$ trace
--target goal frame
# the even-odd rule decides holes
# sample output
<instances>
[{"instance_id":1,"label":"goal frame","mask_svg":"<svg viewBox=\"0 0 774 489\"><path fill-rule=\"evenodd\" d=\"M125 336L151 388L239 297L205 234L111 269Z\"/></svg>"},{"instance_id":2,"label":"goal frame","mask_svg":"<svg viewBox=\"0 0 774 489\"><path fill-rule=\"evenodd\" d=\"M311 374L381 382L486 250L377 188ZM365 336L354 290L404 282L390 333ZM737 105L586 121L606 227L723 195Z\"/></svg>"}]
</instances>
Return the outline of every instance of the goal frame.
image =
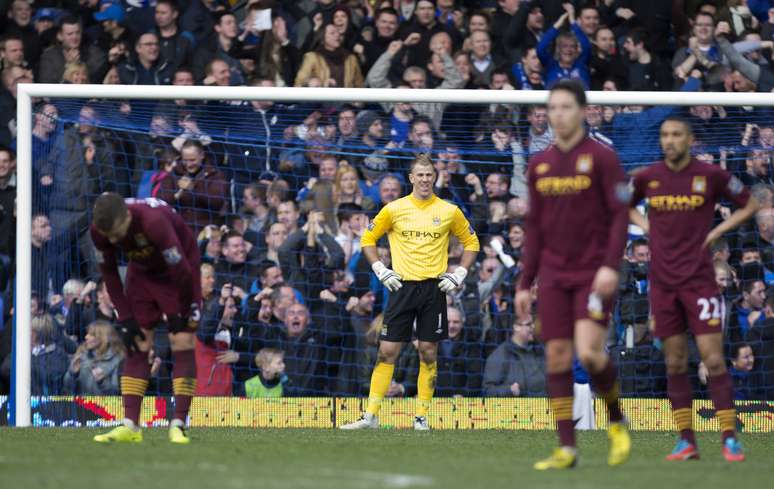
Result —
<instances>
[{"instance_id":1,"label":"goal frame","mask_svg":"<svg viewBox=\"0 0 774 489\"><path fill-rule=\"evenodd\" d=\"M9 403L9 424L18 427L31 427L31 276L32 164L32 146L33 98L60 98L156 100L265 100L291 102L375 102L498 104L512 104L517 105L546 104L549 91L492 90L400 89L334 88L179 86L36 84L26 83L17 85L17 184L16 273L14 313L13 336L12 388ZM670 106L714 105L727 106L763 106L774 107L774 93L674 92L634 92L588 91L588 104L619 106L623 105Z\"/></svg>"}]
</instances>

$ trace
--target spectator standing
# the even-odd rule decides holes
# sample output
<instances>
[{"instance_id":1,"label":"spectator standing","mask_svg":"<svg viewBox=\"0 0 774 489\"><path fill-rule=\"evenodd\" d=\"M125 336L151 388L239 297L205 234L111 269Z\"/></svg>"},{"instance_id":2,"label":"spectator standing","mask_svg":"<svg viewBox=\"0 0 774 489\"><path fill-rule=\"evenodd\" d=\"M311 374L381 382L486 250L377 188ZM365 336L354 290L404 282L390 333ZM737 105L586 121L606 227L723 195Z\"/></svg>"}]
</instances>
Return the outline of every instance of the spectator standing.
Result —
<instances>
[{"instance_id":1,"label":"spectator standing","mask_svg":"<svg viewBox=\"0 0 774 489\"><path fill-rule=\"evenodd\" d=\"M272 28L270 32L265 32L260 48L258 70L258 77L273 81L276 86L292 86L301 63L302 53L290 42L286 20L281 16L277 15L272 20Z\"/></svg>"},{"instance_id":2,"label":"spectator standing","mask_svg":"<svg viewBox=\"0 0 774 489\"><path fill-rule=\"evenodd\" d=\"M366 85L372 88L392 88L393 84L388 80L388 75L393 59L404 46L414 46L408 41L398 41L391 42L388 48L377 60L366 76ZM445 51L441 44L437 44L430 47L435 49L434 53L440 56L444 66L444 81L436 88L447 89L463 88L465 82L449 53ZM444 103L418 103L411 106L418 113L430 118L434 128L440 127L443 112L448 104ZM410 67L403 72L403 80L408 87L417 89L426 88L427 78L425 70L416 65ZM400 106L400 104L381 104L386 113L393 112L394 105ZM417 43L416 37L410 42ZM393 118L393 128L395 125L395 118Z\"/></svg>"},{"instance_id":3,"label":"spectator standing","mask_svg":"<svg viewBox=\"0 0 774 489\"><path fill-rule=\"evenodd\" d=\"M30 83L33 81L29 71L17 66L4 69L0 74L2 85L0 88L0 146L8 147L15 138L16 132L17 88L18 83Z\"/></svg>"},{"instance_id":4,"label":"spectator standing","mask_svg":"<svg viewBox=\"0 0 774 489\"><path fill-rule=\"evenodd\" d=\"M54 320L49 314L33 315L31 322L31 342L32 348L31 383L30 387L32 396L50 396L63 394L64 388L64 378L68 368L68 358L63 346L58 339L59 337Z\"/></svg>"},{"instance_id":5,"label":"spectator standing","mask_svg":"<svg viewBox=\"0 0 774 489\"><path fill-rule=\"evenodd\" d=\"M322 394L322 386L325 380L322 375L322 366L323 352L318 339L309 324L310 319L308 309L302 304L295 303L289 306L286 311L283 324L277 333L276 345L284 354L286 369L288 395L301 396L313 396Z\"/></svg>"},{"instance_id":6,"label":"spectator standing","mask_svg":"<svg viewBox=\"0 0 774 489\"><path fill-rule=\"evenodd\" d=\"M671 90L674 84L668 67L661 62L658 57L652 55L646 46L648 33L642 28L636 28L627 35L623 47L627 54L629 62L626 77L628 89L635 91L648 91Z\"/></svg>"},{"instance_id":7,"label":"spectator standing","mask_svg":"<svg viewBox=\"0 0 774 489\"><path fill-rule=\"evenodd\" d=\"M194 52L194 46L193 37L190 33L182 32L178 26L179 9L173 0L158 0L156 4L154 15L156 30L159 40L159 53L161 62L171 66L173 70L181 66L190 66Z\"/></svg>"},{"instance_id":8,"label":"spectator standing","mask_svg":"<svg viewBox=\"0 0 774 489\"><path fill-rule=\"evenodd\" d=\"M213 29L214 33L208 40L201 43L195 52L193 60L193 68L196 79L200 81L204 80L206 76L205 69L215 58L227 63L230 74L230 80L233 85L244 85L245 80L241 65L236 56L242 48L241 43L238 38L239 29L236 17L231 11L221 11L214 15L215 22Z\"/></svg>"},{"instance_id":9,"label":"spectator standing","mask_svg":"<svg viewBox=\"0 0 774 489\"><path fill-rule=\"evenodd\" d=\"M107 60L106 55L97 45L82 43L82 24L76 17L65 17L60 20L57 36L57 44L46 49L41 56L38 79L42 83L59 83L62 79L66 62L84 62L88 66L89 80L102 80L107 72Z\"/></svg>"},{"instance_id":10,"label":"spectator standing","mask_svg":"<svg viewBox=\"0 0 774 489\"><path fill-rule=\"evenodd\" d=\"M122 84L131 85L167 85L171 84L174 68L172 63L160 57L159 38L155 33L146 33L139 36L134 46L136 58L122 63L118 68L118 74Z\"/></svg>"},{"instance_id":11,"label":"spectator standing","mask_svg":"<svg viewBox=\"0 0 774 489\"><path fill-rule=\"evenodd\" d=\"M14 275L11 267L12 259L15 255L15 246L16 230L15 226L16 184L16 158L12 151L6 148L0 147L0 292L5 291L9 278Z\"/></svg>"},{"instance_id":12,"label":"spectator standing","mask_svg":"<svg viewBox=\"0 0 774 489\"><path fill-rule=\"evenodd\" d=\"M313 211L308 214L307 223L300 229L290 234L278 251L281 269L287 281L305 297L310 298L318 298L320 291L324 288L323 284L330 282L329 275L335 270L340 270L344 268L344 252L333 236L323 226L324 214L319 211Z\"/></svg>"},{"instance_id":13,"label":"spectator standing","mask_svg":"<svg viewBox=\"0 0 774 489\"><path fill-rule=\"evenodd\" d=\"M546 395L544 355L541 348L534 343L534 325L532 320L522 322L517 320L513 325L513 332L510 339L496 348L486 361L483 380L484 395L494 397L541 397Z\"/></svg>"},{"instance_id":14,"label":"spectator standing","mask_svg":"<svg viewBox=\"0 0 774 489\"><path fill-rule=\"evenodd\" d=\"M482 378L481 352L480 343L474 339L469 342L464 327L464 322L461 311L454 307L447 307L448 338L439 342L438 357L438 376L436 382L436 395L440 397L463 396L476 396L480 391Z\"/></svg>"},{"instance_id":15,"label":"spectator standing","mask_svg":"<svg viewBox=\"0 0 774 489\"><path fill-rule=\"evenodd\" d=\"M565 12L546 33L541 39L537 47L537 52L542 64L546 69L546 84L549 88L560 79L573 79L580 80L588 90L591 81L588 66L592 46L586 35L575 21L575 10L571 3L564 3ZM568 20L570 24L571 33L560 33L560 30ZM556 57L551 53L549 48L556 39Z\"/></svg>"},{"instance_id":16,"label":"spectator standing","mask_svg":"<svg viewBox=\"0 0 774 489\"><path fill-rule=\"evenodd\" d=\"M770 399L774 394L774 296L769 295L766 300L766 306L764 310L765 317L763 321L750 330L746 336L746 343L749 343L752 348L753 355L757 362L756 370L760 375L759 379L760 385L760 395L762 399Z\"/></svg>"},{"instance_id":17,"label":"spectator standing","mask_svg":"<svg viewBox=\"0 0 774 489\"><path fill-rule=\"evenodd\" d=\"M37 66L42 50L42 44L40 36L33 23L32 8L31 4L25 0L13 0L10 4L10 8L7 13L8 17L7 23L4 25L7 34L18 36L22 39L24 47L24 59L28 61L32 66Z\"/></svg>"},{"instance_id":18,"label":"spectator standing","mask_svg":"<svg viewBox=\"0 0 774 489\"><path fill-rule=\"evenodd\" d=\"M313 51L305 54L294 83L295 87L306 86L311 78L317 78L326 87L363 87L363 76L356 56L342 46L342 34L334 24L325 25L323 38L319 46Z\"/></svg>"},{"instance_id":19,"label":"spectator standing","mask_svg":"<svg viewBox=\"0 0 774 489\"><path fill-rule=\"evenodd\" d=\"M484 31L474 31L469 37L471 48L470 60L471 62L471 76L474 85L478 87L489 87L491 80L492 72L506 61L498 55L492 53L492 44L491 39L488 33Z\"/></svg>"},{"instance_id":20,"label":"spectator standing","mask_svg":"<svg viewBox=\"0 0 774 489\"><path fill-rule=\"evenodd\" d=\"M390 7L379 10L376 14L374 21L375 32L368 36L365 31L361 32L360 37L356 42L354 49L356 53L359 51L358 44L362 49L362 53L357 53L360 57L363 70L367 73L379 57L385 52L392 41L396 40L396 35L399 25L399 17L397 11Z\"/></svg>"},{"instance_id":21,"label":"spectator standing","mask_svg":"<svg viewBox=\"0 0 774 489\"><path fill-rule=\"evenodd\" d=\"M159 197L175 207L181 214L187 224L193 228L195 236L205 227L210 224L219 224L222 218L222 212L227 202L226 198L228 189L227 183L221 172L213 167L205 164L205 153L203 145L197 140L187 140L182 146L181 154L182 164L176 167L176 174L174 179L165 179L160 190Z\"/></svg>"},{"instance_id":22,"label":"spectator standing","mask_svg":"<svg viewBox=\"0 0 774 489\"><path fill-rule=\"evenodd\" d=\"M231 230L225 234L222 238L223 247L222 248L223 259L216 264L216 287L220 289L226 285L231 285L234 289L239 291L240 299L249 291L253 282L257 278L258 272L257 266L247 261L248 253L246 243L242 235L235 230Z\"/></svg>"}]
</instances>

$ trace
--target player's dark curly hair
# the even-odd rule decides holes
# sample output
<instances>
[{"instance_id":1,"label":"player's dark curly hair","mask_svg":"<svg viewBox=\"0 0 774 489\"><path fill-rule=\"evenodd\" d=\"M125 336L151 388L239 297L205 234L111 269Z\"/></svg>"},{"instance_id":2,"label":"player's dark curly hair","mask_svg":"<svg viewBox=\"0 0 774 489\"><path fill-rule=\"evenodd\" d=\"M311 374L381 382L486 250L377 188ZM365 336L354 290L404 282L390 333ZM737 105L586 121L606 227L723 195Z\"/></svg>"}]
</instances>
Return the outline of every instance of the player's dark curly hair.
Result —
<instances>
[{"instance_id":1,"label":"player's dark curly hair","mask_svg":"<svg viewBox=\"0 0 774 489\"><path fill-rule=\"evenodd\" d=\"M568 92L574 97L576 101L581 107L585 107L587 104L587 100L585 90L582 84L578 80L562 79L555 84L550 90L551 94L560 91Z\"/></svg>"}]
</instances>

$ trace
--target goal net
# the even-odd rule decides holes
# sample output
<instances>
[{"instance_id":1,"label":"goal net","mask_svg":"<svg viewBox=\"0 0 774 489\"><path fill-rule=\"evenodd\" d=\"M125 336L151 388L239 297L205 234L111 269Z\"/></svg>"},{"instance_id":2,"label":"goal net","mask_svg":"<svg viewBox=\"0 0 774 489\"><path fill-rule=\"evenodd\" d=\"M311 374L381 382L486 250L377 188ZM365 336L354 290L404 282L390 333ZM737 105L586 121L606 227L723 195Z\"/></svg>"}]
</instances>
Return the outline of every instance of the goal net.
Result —
<instances>
[{"instance_id":1,"label":"goal net","mask_svg":"<svg viewBox=\"0 0 774 489\"><path fill-rule=\"evenodd\" d=\"M481 238L482 251L463 288L449 296L450 338L439 345L439 364L434 427L549 427L541 348L515 346L512 300L524 241L525 169L529 157L553 142L545 108L546 92L217 87L20 85L18 100L16 256L1 257L6 308L14 313L3 329L13 344L1 374L0 425L102 425L121 420L118 378L123 354L112 325L116 313L99 275L88 228L93 200L105 190L175 208L191 227L200 244L205 308L197 339L197 395L191 415L193 424L335 426L355 415L368 389L387 295L360 252L359 236L382 205L410 192L406 169L416 154L431 152L438 175L435 194L460 206ZM591 135L616 150L628 172L660 159L658 128L665 117L678 114L692 121L697 140L692 152L702 161L727 168L749 186L766 207L754 220L714 245L715 273L725 298L724 338L737 396L747 406L740 418L750 430L772 430L764 415L774 397L774 325L765 306L767 288L774 283L774 219L771 157L774 146L774 94L696 93L689 84L680 92L591 92L585 118ZM634 226L621 264L621 283L608 344L619 365L622 395L637 426L647 429L670 427L661 345L650 334L647 272L649 257L647 238ZM171 354L163 321L156 329L150 360L153 374L143 415L144 423L163 423L171 411ZM396 414L415 396L418 358L414 344L407 344L398 361L388 412ZM706 399L706 376L695 353L691 353L691 374L698 397ZM242 398L285 397L284 403L245 404ZM577 367L576 384L588 390L587 374ZM713 430L710 403L698 408ZM725 219L733 209L725 205L717 209L716 220ZM459 259L461 246L451 243L450 261ZM389 261L387 242L379 244L379 255Z\"/></svg>"}]
</instances>

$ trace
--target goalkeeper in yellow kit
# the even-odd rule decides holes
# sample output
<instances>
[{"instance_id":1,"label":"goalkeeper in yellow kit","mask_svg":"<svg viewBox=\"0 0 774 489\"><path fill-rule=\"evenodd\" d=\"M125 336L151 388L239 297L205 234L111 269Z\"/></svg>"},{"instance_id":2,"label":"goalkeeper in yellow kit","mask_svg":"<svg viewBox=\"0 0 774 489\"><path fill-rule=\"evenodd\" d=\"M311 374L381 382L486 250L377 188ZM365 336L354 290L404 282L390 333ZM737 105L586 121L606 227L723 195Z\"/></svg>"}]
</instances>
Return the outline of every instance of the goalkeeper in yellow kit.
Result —
<instances>
[{"instance_id":1,"label":"goalkeeper in yellow kit","mask_svg":"<svg viewBox=\"0 0 774 489\"><path fill-rule=\"evenodd\" d=\"M340 428L351 429L379 428L378 415L382 401L391 384L395 363L405 342L411 341L415 322L420 364L417 386L417 408L414 423L415 430L428 430L427 414L433 395L437 373L437 344L447 337L446 294L462 284L479 250L478 238L460 209L434 195L433 188L437 176L432 161L428 155L424 154L417 157L411 164L409 176L413 189L411 194L388 204L379 212L362 236L361 247L374 272L390 293L380 338L377 362L372 373L367 411L360 419ZM448 245L450 232L459 238L464 247L461 265L447 274ZM378 259L376 243L386 232L388 236L394 271L388 268Z\"/></svg>"}]
</instances>

